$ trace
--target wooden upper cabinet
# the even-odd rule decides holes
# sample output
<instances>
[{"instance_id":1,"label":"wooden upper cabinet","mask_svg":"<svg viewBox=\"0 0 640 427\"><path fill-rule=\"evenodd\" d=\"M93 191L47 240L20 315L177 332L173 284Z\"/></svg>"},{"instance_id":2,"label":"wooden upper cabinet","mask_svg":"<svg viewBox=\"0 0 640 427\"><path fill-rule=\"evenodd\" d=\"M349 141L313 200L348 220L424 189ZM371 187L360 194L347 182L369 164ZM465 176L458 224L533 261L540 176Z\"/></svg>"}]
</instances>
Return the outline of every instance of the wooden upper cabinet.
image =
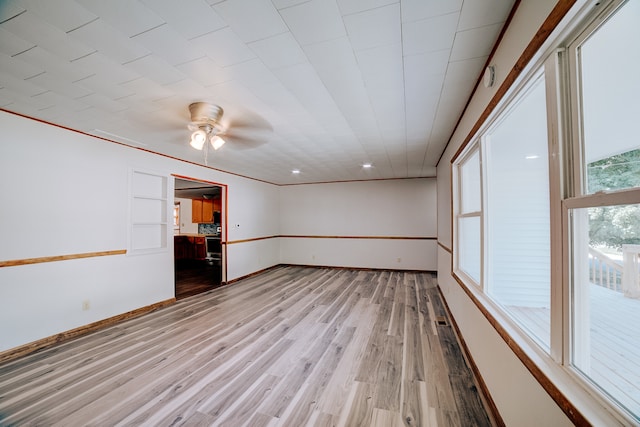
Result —
<instances>
[{"instance_id":1,"label":"wooden upper cabinet","mask_svg":"<svg viewBox=\"0 0 640 427\"><path fill-rule=\"evenodd\" d=\"M221 210L221 203L219 198L215 199L192 199L192 223L212 223L214 219L214 212Z\"/></svg>"},{"instance_id":2,"label":"wooden upper cabinet","mask_svg":"<svg viewBox=\"0 0 640 427\"><path fill-rule=\"evenodd\" d=\"M212 199L213 203L213 212L221 212L221 198L219 197Z\"/></svg>"},{"instance_id":3,"label":"wooden upper cabinet","mask_svg":"<svg viewBox=\"0 0 640 427\"><path fill-rule=\"evenodd\" d=\"M192 223L202 223L203 221L202 210L203 212L203 200L201 199L193 199L192 202Z\"/></svg>"},{"instance_id":4,"label":"wooden upper cabinet","mask_svg":"<svg viewBox=\"0 0 640 427\"><path fill-rule=\"evenodd\" d=\"M203 200L202 203L202 215L203 221L201 222L213 222L213 214L214 210L213 207L214 205L213 200L209 199L210 200Z\"/></svg>"}]
</instances>

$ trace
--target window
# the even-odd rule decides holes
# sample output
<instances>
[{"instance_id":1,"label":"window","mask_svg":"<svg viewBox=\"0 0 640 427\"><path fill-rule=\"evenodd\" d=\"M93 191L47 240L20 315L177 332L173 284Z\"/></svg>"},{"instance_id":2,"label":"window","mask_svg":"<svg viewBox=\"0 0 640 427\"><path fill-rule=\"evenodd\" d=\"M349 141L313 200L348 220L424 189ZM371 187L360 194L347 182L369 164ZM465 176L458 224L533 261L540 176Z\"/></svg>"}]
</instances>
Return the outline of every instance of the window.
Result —
<instances>
[{"instance_id":1,"label":"window","mask_svg":"<svg viewBox=\"0 0 640 427\"><path fill-rule=\"evenodd\" d=\"M640 220L640 140L637 129L640 116L640 24L640 1L590 2L592 11L582 26L568 31L522 74L522 78L465 147L453 158L454 274L500 322L507 323L527 345L525 352L546 358L545 363L562 365L561 372L578 380L591 395L608 401L622 425L640 422Z\"/></svg>"},{"instance_id":2,"label":"window","mask_svg":"<svg viewBox=\"0 0 640 427\"><path fill-rule=\"evenodd\" d=\"M460 249L457 262L458 268L477 284L481 283L481 185L480 162L480 151L476 148L461 162L458 168L460 191L460 201L456 224L460 231L458 235L461 240L458 245Z\"/></svg>"},{"instance_id":3,"label":"window","mask_svg":"<svg viewBox=\"0 0 640 427\"><path fill-rule=\"evenodd\" d=\"M514 106L498 117L495 124L484 135L484 148L487 154L486 166L486 246L487 250L486 263L487 272L486 293L496 302L535 339L548 351L550 336L550 281L549 184L546 106L544 77L541 73L514 102Z\"/></svg>"},{"instance_id":4,"label":"window","mask_svg":"<svg viewBox=\"0 0 640 427\"><path fill-rule=\"evenodd\" d=\"M640 116L640 49L627 47L631 40L640 40L640 2L632 1L623 5L601 25L588 27L569 48L573 75L579 89L572 100L575 113L575 124L580 131L575 145L577 154L575 196L566 201L571 225L571 303L573 307L571 319L571 366L619 405L640 419L640 277L639 263L640 249L640 142L638 138L637 121Z\"/></svg>"},{"instance_id":5,"label":"window","mask_svg":"<svg viewBox=\"0 0 640 427\"><path fill-rule=\"evenodd\" d=\"M173 226L174 234L179 234L180 230L180 202L176 202L174 203L173 212Z\"/></svg>"}]
</instances>

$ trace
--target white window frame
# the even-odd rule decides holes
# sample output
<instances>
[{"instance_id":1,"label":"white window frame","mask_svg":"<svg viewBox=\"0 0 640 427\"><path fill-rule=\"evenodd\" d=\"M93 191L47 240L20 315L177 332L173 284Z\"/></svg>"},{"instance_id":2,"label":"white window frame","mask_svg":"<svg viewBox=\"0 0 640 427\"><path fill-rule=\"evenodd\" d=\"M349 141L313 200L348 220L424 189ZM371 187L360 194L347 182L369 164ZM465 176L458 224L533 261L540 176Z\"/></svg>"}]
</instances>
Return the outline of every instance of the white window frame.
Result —
<instances>
[{"instance_id":1,"label":"white window frame","mask_svg":"<svg viewBox=\"0 0 640 427\"><path fill-rule=\"evenodd\" d=\"M569 95L578 93L576 79L568 71L577 69L568 54L568 49L563 47L573 44L582 33L595 30L626 0L611 0L607 2L586 1L566 16L568 23L562 28L558 28L536 55L476 133L468 140L467 144L452 160L453 220L452 229L453 254L452 274L483 307L484 311L490 315L546 377L550 378L583 413L588 419L621 423L637 423L636 419L626 413L571 365L571 323L572 313L570 281L570 230L569 211L575 208L608 205L640 203L640 189L628 189L610 193L600 193L582 196L583 174L582 150L577 138L582 135L577 118L579 110ZM458 210L461 194L457 167L472 150L480 150L483 181L488 165L480 142L489 128L507 111L541 67L544 67L547 102L550 199L551 269L551 320L550 353L544 352L519 325L484 293L486 277L485 253L487 246L482 232L481 283L477 284L458 268L459 245ZM481 215L489 216L483 195ZM484 219L481 224L483 231L486 226Z\"/></svg>"},{"instance_id":2,"label":"white window frame","mask_svg":"<svg viewBox=\"0 0 640 427\"><path fill-rule=\"evenodd\" d=\"M454 271L458 274L463 277L465 281L472 283L479 288L483 288L484 278L484 245L483 247L484 236L483 195L484 191L482 174L483 164L483 154L477 139L467 147L462 155L459 157L460 161L454 164L453 185L456 190L457 197L454 197L454 219L453 230L456 247L459 247L459 220L463 218L478 217L480 220L480 235L481 243L479 280L477 281L468 275L460 266L460 251L455 251L454 262ZM480 201L481 205L479 211L460 212L462 204L460 197L462 191L461 167L477 152L478 156L480 176L478 178L480 181Z\"/></svg>"}]
</instances>

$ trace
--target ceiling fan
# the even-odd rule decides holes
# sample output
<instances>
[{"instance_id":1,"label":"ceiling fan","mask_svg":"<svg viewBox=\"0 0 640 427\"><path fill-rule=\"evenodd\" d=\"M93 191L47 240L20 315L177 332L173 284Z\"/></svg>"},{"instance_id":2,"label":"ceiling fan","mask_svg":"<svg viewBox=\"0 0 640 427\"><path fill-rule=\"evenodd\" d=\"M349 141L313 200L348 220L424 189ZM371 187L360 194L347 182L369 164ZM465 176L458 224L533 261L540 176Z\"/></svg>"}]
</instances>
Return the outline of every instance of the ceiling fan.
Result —
<instances>
[{"instance_id":1,"label":"ceiling fan","mask_svg":"<svg viewBox=\"0 0 640 427\"><path fill-rule=\"evenodd\" d=\"M243 112L243 118L223 121L224 110L221 106L205 102L196 102L189 105L191 121L187 127L192 131L190 145L197 150L204 150L206 164L209 142L214 150L219 150L227 141L239 148L250 148L266 143L266 138L256 134L256 131L272 131L271 125L261 117L253 113Z\"/></svg>"}]
</instances>

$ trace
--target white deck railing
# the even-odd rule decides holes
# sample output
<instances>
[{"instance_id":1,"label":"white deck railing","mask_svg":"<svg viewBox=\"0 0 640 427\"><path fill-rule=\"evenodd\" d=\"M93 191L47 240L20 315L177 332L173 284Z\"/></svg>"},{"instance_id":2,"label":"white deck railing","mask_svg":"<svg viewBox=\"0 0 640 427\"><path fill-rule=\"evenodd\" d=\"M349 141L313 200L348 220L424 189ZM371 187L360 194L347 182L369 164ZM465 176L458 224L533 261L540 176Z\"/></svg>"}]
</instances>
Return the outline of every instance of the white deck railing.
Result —
<instances>
[{"instance_id":1,"label":"white deck railing","mask_svg":"<svg viewBox=\"0 0 640 427\"><path fill-rule=\"evenodd\" d=\"M640 245L630 245L622 245L623 257L622 289L625 296L631 298L640 298Z\"/></svg>"},{"instance_id":2,"label":"white deck railing","mask_svg":"<svg viewBox=\"0 0 640 427\"><path fill-rule=\"evenodd\" d=\"M591 282L599 286L623 293L626 297L635 298L640 298L640 245L622 245L623 260L621 264L604 253L592 247L589 247L590 265L589 278Z\"/></svg>"},{"instance_id":3,"label":"white deck railing","mask_svg":"<svg viewBox=\"0 0 640 427\"><path fill-rule=\"evenodd\" d=\"M613 259L604 253L590 246L589 249L589 254L591 259L590 266L589 278L591 282L597 285L620 292L622 292L622 277L623 267Z\"/></svg>"}]
</instances>

